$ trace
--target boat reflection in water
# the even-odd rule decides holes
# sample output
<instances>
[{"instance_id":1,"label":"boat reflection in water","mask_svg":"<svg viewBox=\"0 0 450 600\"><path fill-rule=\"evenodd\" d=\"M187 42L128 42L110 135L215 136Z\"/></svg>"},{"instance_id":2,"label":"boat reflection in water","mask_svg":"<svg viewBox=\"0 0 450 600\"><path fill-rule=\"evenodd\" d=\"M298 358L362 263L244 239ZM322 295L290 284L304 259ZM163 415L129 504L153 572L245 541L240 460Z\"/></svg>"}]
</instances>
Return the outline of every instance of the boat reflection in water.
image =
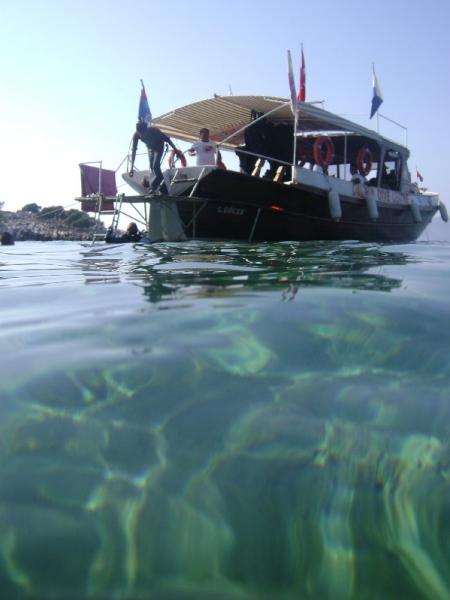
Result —
<instances>
[{"instance_id":1,"label":"boat reflection in water","mask_svg":"<svg viewBox=\"0 0 450 600\"><path fill-rule=\"evenodd\" d=\"M375 291L387 291L401 287L401 279L389 275L386 271L387 267L412 262L413 258L394 249L384 250L383 246L333 242L268 244L260 245L224 243L199 243L165 245L159 249L152 247L152 261L149 265L146 258L136 258L136 269L144 284L145 293L151 302L187 297L192 298L210 298L216 295L221 298L257 295L263 292L271 293L279 291L283 300L295 297L296 291L318 287Z\"/></svg>"}]
</instances>

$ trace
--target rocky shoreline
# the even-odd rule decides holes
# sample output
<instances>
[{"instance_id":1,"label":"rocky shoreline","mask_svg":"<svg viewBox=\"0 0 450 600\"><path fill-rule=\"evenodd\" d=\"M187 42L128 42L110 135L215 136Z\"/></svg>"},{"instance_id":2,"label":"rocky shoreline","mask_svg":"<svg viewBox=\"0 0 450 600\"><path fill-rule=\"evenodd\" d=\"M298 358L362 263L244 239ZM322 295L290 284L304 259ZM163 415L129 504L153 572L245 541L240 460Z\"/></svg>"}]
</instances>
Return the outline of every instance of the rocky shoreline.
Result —
<instances>
[{"instance_id":1,"label":"rocky shoreline","mask_svg":"<svg viewBox=\"0 0 450 600\"><path fill-rule=\"evenodd\" d=\"M0 211L0 237L3 232L8 231L13 237L15 241L55 241L59 240L72 241L82 241L91 240L94 232L99 233L106 233L106 229L102 223L96 225L94 219L85 219L80 227L75 223L68 224L66 218L57 216L46 217L41 213L32 213L20 211L15 212Z\"/></svg>"}]
</instances>

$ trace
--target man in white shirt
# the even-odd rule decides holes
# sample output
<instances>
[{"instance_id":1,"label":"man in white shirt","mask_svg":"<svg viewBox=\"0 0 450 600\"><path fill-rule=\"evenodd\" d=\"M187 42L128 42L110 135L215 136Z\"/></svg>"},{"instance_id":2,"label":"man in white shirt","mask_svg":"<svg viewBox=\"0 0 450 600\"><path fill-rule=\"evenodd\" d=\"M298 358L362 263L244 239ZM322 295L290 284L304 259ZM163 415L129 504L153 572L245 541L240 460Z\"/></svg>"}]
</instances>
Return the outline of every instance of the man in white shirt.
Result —
<instances>
[{"instance_id":1,"label":"man in white shirt","mask_svg":"<svg viewBox=\"0 0 450 600\"><path fill-rule=\"evenodd\" d=\"M221 155L217 148L217 145L209 140L209 130L206 128L202 128L199 133L200 137L200 140L194 143L188 150L190 156L196 155L197 159L196 166L212 166L216 165L216 153L217 155L217 162L221 161Z\"/></svg>"}]
</instances>

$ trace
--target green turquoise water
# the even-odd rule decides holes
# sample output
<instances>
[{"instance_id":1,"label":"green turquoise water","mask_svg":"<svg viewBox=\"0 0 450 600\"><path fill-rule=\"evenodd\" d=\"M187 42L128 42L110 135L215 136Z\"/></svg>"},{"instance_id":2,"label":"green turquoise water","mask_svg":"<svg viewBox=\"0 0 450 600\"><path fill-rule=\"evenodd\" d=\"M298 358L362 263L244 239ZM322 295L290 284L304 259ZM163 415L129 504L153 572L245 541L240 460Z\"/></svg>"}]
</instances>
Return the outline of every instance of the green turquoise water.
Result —
<instances>
[{"instance_id":1,"label":"green turquoise water","mask_svg":"<svg viewBox=\"0 0 450 600\"><path fill-rule=\"evenodd\" d=\"M275 244L201 243L92 247L70 242L27 242L0 248L1 347L0 394L0 598L29 599L295 600L450 599L450 244L427 242L392 247L355 243L283 243Z\"/></svg>"}]
</instances>

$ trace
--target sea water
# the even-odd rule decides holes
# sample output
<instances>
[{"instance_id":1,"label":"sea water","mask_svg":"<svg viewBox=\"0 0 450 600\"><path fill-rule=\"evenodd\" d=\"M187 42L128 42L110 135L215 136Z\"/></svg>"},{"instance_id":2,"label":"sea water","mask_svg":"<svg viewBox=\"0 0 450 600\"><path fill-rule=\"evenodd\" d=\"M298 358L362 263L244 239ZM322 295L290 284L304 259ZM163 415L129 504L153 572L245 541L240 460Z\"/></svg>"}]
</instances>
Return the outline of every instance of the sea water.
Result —
<instances>
[{"instance_id":1,"label":"sea water","mask_svg":"<svg viewBox=\"0 0 450 600\"><path fill-rule=\"evenodd\" d=\"M1 347L0 408L0 598L33 599L300 600L450 599L450 243L426 242L394 246L352 242L252 244L225 242L114 246L68 242L25 242L0 249Z\"/></svg>"}]
</instances>

